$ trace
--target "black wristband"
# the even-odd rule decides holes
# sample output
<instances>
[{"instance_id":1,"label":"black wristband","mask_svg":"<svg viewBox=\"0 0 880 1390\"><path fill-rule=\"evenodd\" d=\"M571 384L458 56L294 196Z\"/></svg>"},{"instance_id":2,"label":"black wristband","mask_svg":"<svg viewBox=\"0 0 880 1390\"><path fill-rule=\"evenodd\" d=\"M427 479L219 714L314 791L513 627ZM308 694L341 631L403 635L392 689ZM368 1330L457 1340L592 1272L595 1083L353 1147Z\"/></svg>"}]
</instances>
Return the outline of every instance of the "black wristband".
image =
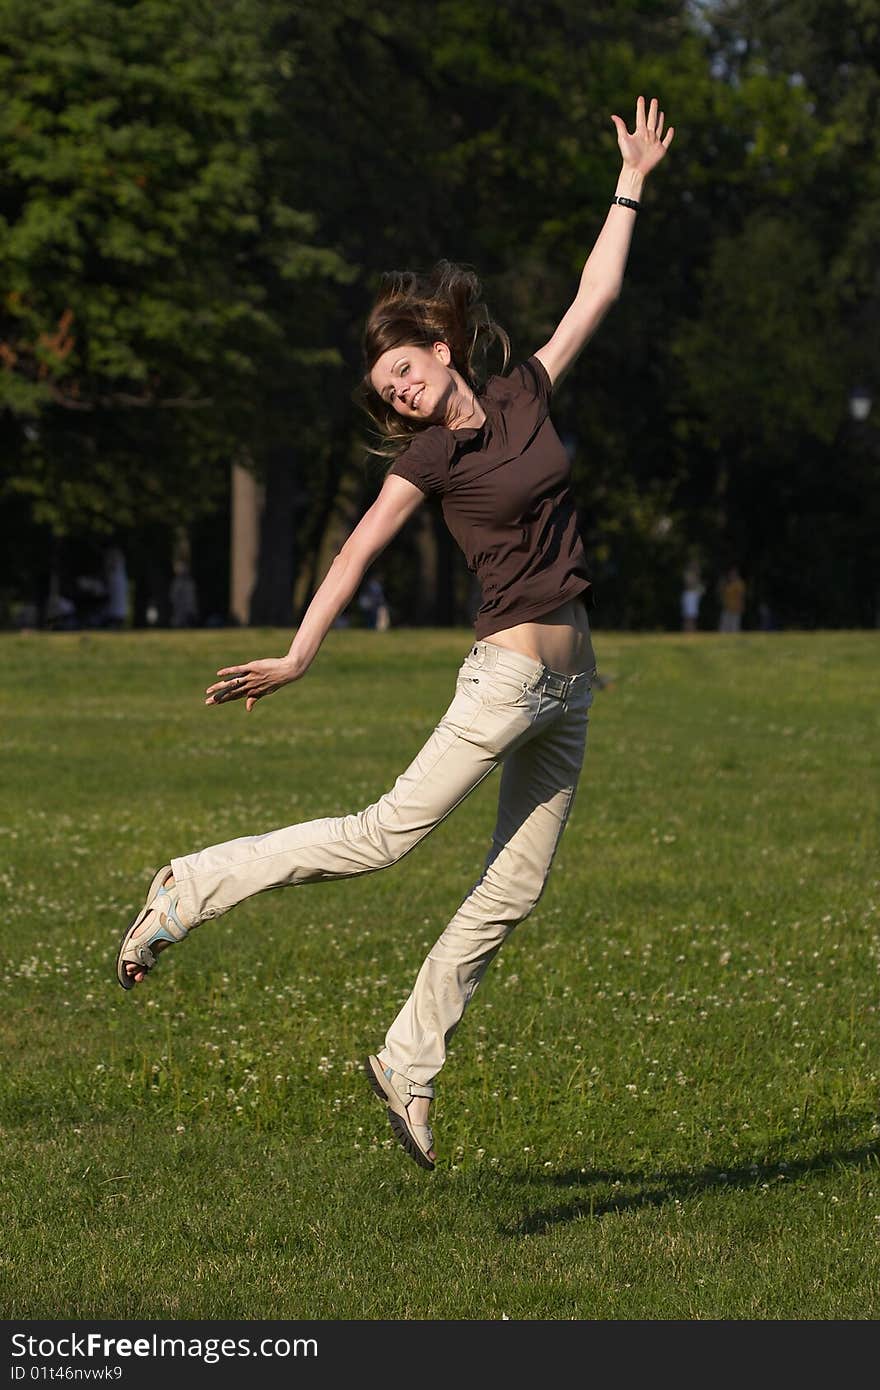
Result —
<instances>
[{"instance_id":1,"label":"black wristband","mask_svg":"<svg viewBox=\"0 0 880 1390\"><path fill-rule=\"evenodd\" d=\"M640 209L640 202L620 195L615 195L612 199L612 204L617 204L631 209L637 213Z\"/></svg>"}]
</instances>

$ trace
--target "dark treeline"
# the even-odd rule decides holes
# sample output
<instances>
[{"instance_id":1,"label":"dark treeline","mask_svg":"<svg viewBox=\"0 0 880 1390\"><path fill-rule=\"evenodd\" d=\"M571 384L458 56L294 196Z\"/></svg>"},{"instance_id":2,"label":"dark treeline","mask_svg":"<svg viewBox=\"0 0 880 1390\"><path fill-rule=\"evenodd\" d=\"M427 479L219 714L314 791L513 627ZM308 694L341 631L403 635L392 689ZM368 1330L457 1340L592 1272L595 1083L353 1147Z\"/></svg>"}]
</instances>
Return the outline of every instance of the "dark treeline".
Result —
<instances>
[{"instance_id":1,"label":"dark treeline","mask_svg":"<svg viewBox=\"0 0 880 1390\"><path fill-rule=\"evenodd\" d=\"M184 535L206 612L227 614L232 465L254 471L265 496L250 620L288 624L300 613L336 546L382 483L351 396L360 374L360 329L380 272L448 258L474 264L520 358L544 342L573 295L584 259L604 218L619 164L611 111L631 122L636 95L658 95L677 134L671 154L648 185L622 297L559 392L553 416L573 455L575 485L604 627L677 626L682 570L699 564L711 599L714 578L735 562L748 580L750 626L769 611L782 625L874 626L880 602L879 407L857 420L853 393L876 396L880 314L880 0L508 0L428 0L406 8L374 0L0 0L0 123L6 155L0 176L0 440L2 444L0 619L29 603L41 619L60 571L85 565L90 547L119 546L135 579L135 618L162 604ZM395 622L466 623L473 598L464 566L433 509L425 508L380 563Z\"/></svg>"}]
</instances>

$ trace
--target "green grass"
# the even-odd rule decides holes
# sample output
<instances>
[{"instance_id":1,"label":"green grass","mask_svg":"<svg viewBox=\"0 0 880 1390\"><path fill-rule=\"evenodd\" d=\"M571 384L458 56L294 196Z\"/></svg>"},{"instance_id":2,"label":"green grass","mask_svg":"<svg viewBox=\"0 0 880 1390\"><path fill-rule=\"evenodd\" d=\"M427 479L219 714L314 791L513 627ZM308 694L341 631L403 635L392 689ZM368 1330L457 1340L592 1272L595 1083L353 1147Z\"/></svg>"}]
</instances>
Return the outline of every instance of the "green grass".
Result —
<instances>
[{"instance_id":1,"label":"green grass","mask_svg":"<svg viewBox=\"0 0 880 1390\"><path fill-rule=\"evenodd\" d=\"M491 779L412 855L382 875L258 896L164 956L155 975L128 996L114 982L117 943L159 863L212 842L365 805L389 786L446 707L467 633L333 633L308 678L245 715L241 707L204 709L200 693L218 664L284 650L279 633L3 637L0 979L1 1317L11 1318L876 1318L880 1313L880 1161L878 1157L878 640L875 634L596 637L601 672L615 679L596 696L582 789L544 899L494 963L455 1040L434 1111L441 1163L425 1175L398 1149L358 1068L407 994L424 953L479 873L493 820L495 785Z\"/></svg>"}]
</instances>

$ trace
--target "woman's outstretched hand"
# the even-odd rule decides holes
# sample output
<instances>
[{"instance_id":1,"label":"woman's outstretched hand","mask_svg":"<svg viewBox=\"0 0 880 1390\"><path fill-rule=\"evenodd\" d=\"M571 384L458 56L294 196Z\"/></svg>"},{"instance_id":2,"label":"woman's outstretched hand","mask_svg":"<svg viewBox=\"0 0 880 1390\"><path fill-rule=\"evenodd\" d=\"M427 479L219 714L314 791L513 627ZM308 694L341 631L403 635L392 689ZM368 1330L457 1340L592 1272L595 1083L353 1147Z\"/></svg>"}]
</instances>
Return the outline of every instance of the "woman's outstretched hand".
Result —
<instances>
[{"instance_id":1,"label":"woman's outstretched hand","mask_svg":"<svg viewBox=\"0 0 880 1390\"><path fill-rule=\"evenodd\" d=\"M619 148L625 166L645 176L662 160L674 137L674 127L670 126L664 137L663 131L665 118L656 98L652 98L646 114L645 99L640 95L637 100L635 130L631 134L622 119L617 115L610 116L616 128Z\"/></svg>"},{"instance_id":2,"label":"woman's outstretched hand","mask_svg":"<svg viewBox=\"0 0 880 1390\"><path fill-rule=\"evenodd\" d=\"M255 703L264 696L271 694L299 678L302 672L297 672L288 659L260 659L217 671L220 680L206 689L205 705L221 704L236 700L245 699L247 712L251 711Z\"/></svg>"}]
</instances>

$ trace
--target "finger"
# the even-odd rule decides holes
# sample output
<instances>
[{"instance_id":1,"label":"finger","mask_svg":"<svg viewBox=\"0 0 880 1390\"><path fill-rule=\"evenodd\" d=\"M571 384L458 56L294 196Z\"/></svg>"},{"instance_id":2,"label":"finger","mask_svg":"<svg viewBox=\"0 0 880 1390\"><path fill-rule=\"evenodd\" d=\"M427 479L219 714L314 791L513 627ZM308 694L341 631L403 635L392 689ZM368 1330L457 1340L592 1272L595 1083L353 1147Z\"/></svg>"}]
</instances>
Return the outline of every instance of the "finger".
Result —
<instances>
[{"instance_id":1,"label":"finger","mask_svg":"<svg viewBox=\"0 0 880 1390\"><path fill-rule=\"evenodd\" d=\"M243 675L239 676L229 677L222 681L215 683L207 688L205 693L209 694L227 692L238 684L246 682L247 677Z\"/></svg>"},{"instance_id":2,"label":"finger","mask_svg":"<svg viewBox=\"0 0 880 1390\"><path fill-rule=\"evenodd\" d=\"M214 692L205 703L224 703L243 698L247 693L246 685L239 686L232 683L215 688Z\"/></svg>"},{"instance_id":3,"label":"finger","mask_svg":"<svg viewBox=\"0 0 880 1390\"><path fill-rule=\"evenodd\" d=\"M644 97L640 95L637 100L636 111L636 135L644 135L646 131L646 125L645 104Z\"/></svg>"},{"instance_id":4,"label":"finger","mask_svg":"<svg viewBox=\"0 0 880 1390\"><path fill-rule=\"evenodd\" d=\"M658 102L656 98L652 98L650 104L646 124L646 128L648 132L654 132L656 128L658 109Z\"/></svg>"},{"instance_id":5,"label":"finger","mask_svg":"<svg viewBox=\"0 0 880 1390\"><path fill-rule=\"evenodd\" d=\"M611 119L615 126L617 135L619 139L623 139L629 134L625 123L619 115L612 114Z\"/></svg>"},{"instance_id":6,"label":"finger","mask_svg":"<svg viewBox=\"0 0 880 1390\"><path fill-rule=\"evenodd\" d=\"M665 136L662 142L663 148L668 149L671 144L674 137L675 131L675 127L670 127Z\"/></svg>"},{"instance_id":7,"label":"finger","mask_svg":"<svg viewBox=\"0 0 880 1390\"><path fill-rule=\"evenodd\" d=\"M664 113L661 109L656 126L656 134L659 140L662 134L664 123Z\"/></svg>"},{"instance_id":8,"label":"finger","mask_svg":"<svg viewBox=\"0 0 880 1390\"><path fill-rule=\"evenodd\" d=\"M247 668L243 668L239 667L223 668L217 671L217 676L228 677L240 677L245 676L249 673Z\"/></svg>"}]
</instances>

